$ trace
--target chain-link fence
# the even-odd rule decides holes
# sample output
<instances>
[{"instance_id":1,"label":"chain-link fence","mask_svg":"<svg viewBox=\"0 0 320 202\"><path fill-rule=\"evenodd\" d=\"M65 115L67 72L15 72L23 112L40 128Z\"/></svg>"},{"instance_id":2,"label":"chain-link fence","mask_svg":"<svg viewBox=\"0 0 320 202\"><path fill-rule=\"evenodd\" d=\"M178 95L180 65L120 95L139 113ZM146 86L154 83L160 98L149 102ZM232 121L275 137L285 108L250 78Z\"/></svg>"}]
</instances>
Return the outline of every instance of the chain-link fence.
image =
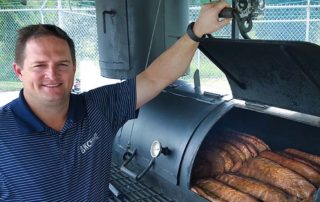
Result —
<instances>
[{"instance_id":1,"label":"chain-link fence","mask_svg":"<svg viewBox=\"0 0 320 202\"><path fill-rule=\"evenodd\" d=\"M38 9L30 8L16 9L8 8L0 10L0 24L3 24L0 27L0 51L1 55L0 62L0 91L11 91L21 89L21 83L20 83L12 70L12 63L14 60L14 53L16 36L17 30L24 26L32 24L54 24L60 27L66 31L74 41L76 50L77 65L79 66L80 62L85 60L98 62L97 32L96 23L95 9L93 6L89 7L74 7L70 9L69 7L63 7L60 4L59 8L46 8ZM78 75L81 72L77 72Z\"/></svg>"},{"instance_id":2,"label":"chain-link fence","mask_svg":"<svg viewBox=\"0 0 320 202\"><path fill-rule=\"evenodd\" d=\"M17 80L13 72L11 67L14 60L14 46L17 30L25 25L39 23L45 23L56 24L65 30L75 41L78 65L82 61L93 61L97 66L98 56L98 52L96 22L94 4L87 7L81 6L75 6L71 7L67 5L51 5L51 7L39 8L40 9L28 8L14 9L10 7L0 8L0 91L9 90L13 90L21 88L20 84ZM253 29L249 34L250 38L265 39L290 40L309 41L320 45L320 4L314 5L294 5L266 6L263 16L253 22ZM183 77L183 79L192 81L193 72L199 68L202 81L211 88L218 89L217 85L223 89L228 86L224 74L217 68L198 50L190 66L189 75ZM216 37L230 38L231 32L231 25L213 34ZM190 21L193 21L198 15L200 10L200 6L189 6Z\"/></svg>"}]
</instances>

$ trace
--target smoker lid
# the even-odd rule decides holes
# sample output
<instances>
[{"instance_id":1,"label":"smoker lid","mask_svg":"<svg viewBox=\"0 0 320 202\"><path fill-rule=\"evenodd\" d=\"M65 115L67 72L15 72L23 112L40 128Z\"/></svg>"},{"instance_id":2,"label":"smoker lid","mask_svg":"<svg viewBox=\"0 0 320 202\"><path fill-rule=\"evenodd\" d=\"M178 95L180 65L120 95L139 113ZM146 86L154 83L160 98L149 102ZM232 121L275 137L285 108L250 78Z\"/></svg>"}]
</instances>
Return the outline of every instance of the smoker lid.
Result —
<instances>
[{"instance_id":1,"label":"smoker lid","mask_svg":"<svg viewBox=\"0 0 320 202\"><path fill-rule=\"evenodd\" d=\"M273 106L313 115L320 116L320 46L308 42L286 41L256 40L241 40L207 38L199 44L199 49L224 72L229 82L234 98L261 104Z\"/></svg>"}]
</instances>

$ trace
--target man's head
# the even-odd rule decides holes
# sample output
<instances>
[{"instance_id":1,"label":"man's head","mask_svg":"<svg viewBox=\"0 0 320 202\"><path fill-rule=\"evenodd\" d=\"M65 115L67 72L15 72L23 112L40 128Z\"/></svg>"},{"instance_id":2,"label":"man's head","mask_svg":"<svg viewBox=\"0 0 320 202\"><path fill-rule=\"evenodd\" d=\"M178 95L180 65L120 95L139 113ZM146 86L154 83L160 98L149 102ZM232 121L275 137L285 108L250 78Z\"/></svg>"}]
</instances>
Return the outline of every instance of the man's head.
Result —
<instances>
[{"instance_id":1,"label":"man's head","mask_svg":"<svg viewBox=\"0 0 320 202\"><path fill-rule=\"evenodd\" d=\"M25 55L25 50L26 44L30 39L39 37L48 36L54 36L62 39L66 41L68 44L72 58L73 63L76 64L75 49L74 43L72 39L67 35L67 33L60 28L54 25L46 24L38 24L36 25L30 25L19 30L15 50L15 61L18 65L23 66L23 63Z\"/></svg>"},{"instance_id":2,"label":"man's head","mask_svg":"<svg viewBox=\"0 0 320 202\"><path fill-rule=\"evenodd\" d=\"M47 106L63 106L68 105L70 94L73 84L74 77L76 69L75 60L75 53L73 41L70 38L63 30L53 25L31 25L20 30L16 45L16 60L13 66L15 73L22 82L24 89L23 93L26 100L30 107L37 108L42 105Z\"/></svg>"}]
</instances>

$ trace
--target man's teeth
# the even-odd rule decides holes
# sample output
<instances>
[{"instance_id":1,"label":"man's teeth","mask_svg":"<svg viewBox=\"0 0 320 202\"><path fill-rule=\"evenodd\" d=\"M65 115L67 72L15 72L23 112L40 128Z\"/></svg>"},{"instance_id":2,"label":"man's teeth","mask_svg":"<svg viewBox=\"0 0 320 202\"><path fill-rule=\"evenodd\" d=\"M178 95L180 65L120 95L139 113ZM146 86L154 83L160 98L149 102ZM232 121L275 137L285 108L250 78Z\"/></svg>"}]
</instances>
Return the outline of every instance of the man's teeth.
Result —
<instances>
[{"instance_id":1,"label":"man's teeth","mask_svg":"<svg viewBox=\"0 0 320 202\"><path fill-rule=\"evenodd\" d=\"M61 84L49 84L44 86L51 87L56 87L60 85Z\"/></svg>"}]
</instances>

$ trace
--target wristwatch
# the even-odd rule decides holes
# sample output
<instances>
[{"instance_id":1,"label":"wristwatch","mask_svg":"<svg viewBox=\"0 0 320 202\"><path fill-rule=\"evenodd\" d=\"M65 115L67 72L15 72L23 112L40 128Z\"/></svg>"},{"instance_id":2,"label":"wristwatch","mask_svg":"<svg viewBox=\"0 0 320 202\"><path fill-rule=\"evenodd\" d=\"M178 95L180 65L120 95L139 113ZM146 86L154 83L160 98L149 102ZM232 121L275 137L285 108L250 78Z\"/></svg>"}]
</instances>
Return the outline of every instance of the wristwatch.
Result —
<instances>
[{"instance_id":1,"label":"wristwatch","mask_svg":"<svg viewBox=\"0 0 320 202\"><path fill-rule=\"evenodd\" d=\"M204 40L203 39L205 38L205 36L204 34L201 38L195 35L193 31L194 22L192 22L188 25L187 29L187 33L190 38L194 41L196 42L200 42Z\"/></svg>"}]
</instances>

